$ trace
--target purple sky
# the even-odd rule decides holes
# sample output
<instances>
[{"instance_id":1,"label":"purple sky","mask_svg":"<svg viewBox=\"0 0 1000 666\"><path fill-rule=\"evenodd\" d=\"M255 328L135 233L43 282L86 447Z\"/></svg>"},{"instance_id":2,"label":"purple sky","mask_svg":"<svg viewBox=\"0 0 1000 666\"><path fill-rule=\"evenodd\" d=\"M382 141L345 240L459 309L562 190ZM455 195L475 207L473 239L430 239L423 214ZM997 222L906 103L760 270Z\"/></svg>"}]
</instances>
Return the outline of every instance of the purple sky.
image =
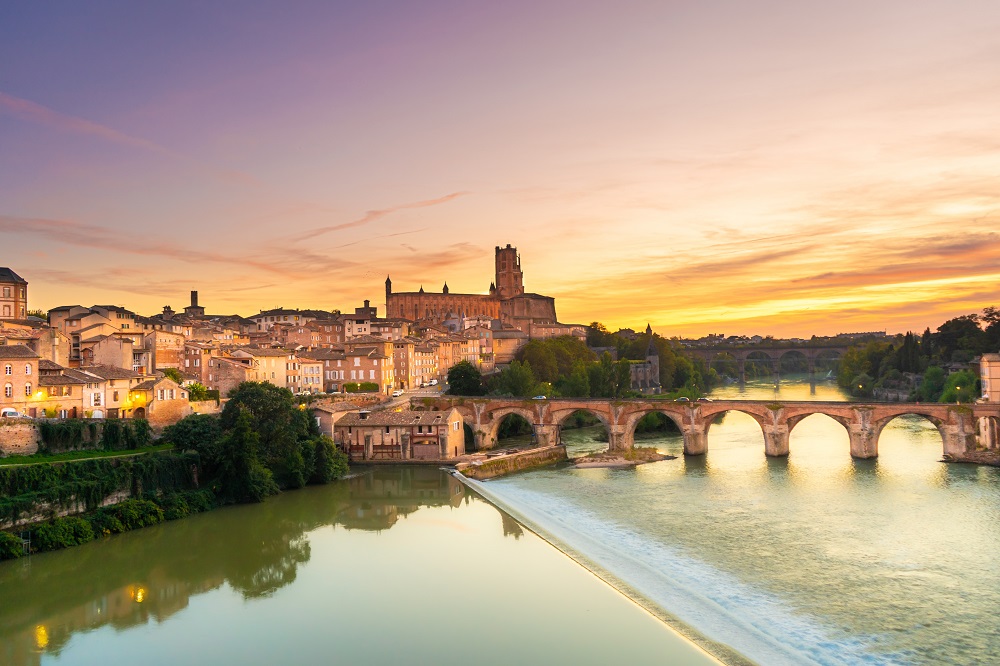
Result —
<instances>
[{"instance_id":1,"label":"purple sky","mask_svg":"<svg viewBox=\"0 0 1000 666\"><path fill-rule=\"evenodd\" d=\"M1000 257L997 215L1000 191L1000 2L765 2L272 3L5 3L0 9L0 260L30 281L31 307L112 302L146 313L185 305L187 290L198 289L209 311L250 313L277 305L350 309L367 297L379 304L387 272L397 288L484 292L492 278L492 246L509 243L520 247L527 289L555 296L562 321L653 327L665 335L754 332L787 335L875 329L916 329L997 303Z\"/></svg>"}]
</instances>

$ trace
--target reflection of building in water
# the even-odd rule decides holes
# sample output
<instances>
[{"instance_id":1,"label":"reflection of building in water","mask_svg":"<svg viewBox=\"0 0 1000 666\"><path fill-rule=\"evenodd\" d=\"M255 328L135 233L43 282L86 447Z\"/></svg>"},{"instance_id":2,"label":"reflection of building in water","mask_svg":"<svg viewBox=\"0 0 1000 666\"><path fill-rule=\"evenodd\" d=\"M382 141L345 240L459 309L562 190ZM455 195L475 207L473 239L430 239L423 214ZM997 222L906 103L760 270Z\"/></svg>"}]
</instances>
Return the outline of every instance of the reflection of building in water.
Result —
<instances>
[{"instance_id":1,"label":"reflection of building in water","mask_svg":"<svg viewBox=\"0 0 1000 666\"><path fill-rule=\"evenodd\" d=\"M0 664L40 665L42 653L58 653L75 633L93 630L109 624L117 629L145 624L151 619L161 622L187 607L191 596L219 587L225 581L222 576L195 583L174 579L158 569L150 572L145 580L100 593L77 605L51 612L52 608L43 606L44 616L30 614L32 610L38 611L39 606L32 604L3 604L4 639L0 644ZM20 625L21 629L10 630Z\"/></svg>"},{"instance_id":2,"label":"reflection of building in water","mask_svg":"<svg viewBox=\"0 0 1000 666\"><path fill-rule=\"evenodd\" d=\"M420 506L460 506L465 494L465 487L451 475L434 467L380 467L360 476L349 479L351 501L349 506L338 515L337 523L349 529L382 530L391 528L400 518L415 512Z\"/></svg>"},{"instance_id":3,"label":"reflection of building in water","mask_svg":"<svg viewBox=\"0 0 1000 666\"><path fill-rule=\"evenodd\" d=\"M504 536L513 536L516 540L523 536L523 529L516 520L505 512L500 511L504 534Z\"/></svg>"}]
</instances>

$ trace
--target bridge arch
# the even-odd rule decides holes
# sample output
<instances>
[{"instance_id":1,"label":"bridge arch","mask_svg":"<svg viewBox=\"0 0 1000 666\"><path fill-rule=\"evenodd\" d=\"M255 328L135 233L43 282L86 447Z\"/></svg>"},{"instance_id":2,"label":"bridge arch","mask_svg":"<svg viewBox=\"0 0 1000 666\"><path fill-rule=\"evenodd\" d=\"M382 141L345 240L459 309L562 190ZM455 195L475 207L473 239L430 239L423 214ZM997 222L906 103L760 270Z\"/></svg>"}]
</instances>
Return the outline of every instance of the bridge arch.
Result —
<instances>
[{"instance_id":1,"label":"bridge arch","mask_svg":"<svg viewBox=\"0 0 1000 666\"><path fill-rule=\"evenodd\" d=\"M499 408L490 412L489 417L488 426L485 430L484 439L484 448L496 447L499 429L505 418L512 414L520 415L535 431L537 424L537 417L532 410L515 406Z\"/></svg>"},{"instance_id":2,"label":"bridge arch","mask_svg":"<svg viewBox=\"0 0 1000 666\"><path fill-rule=\"evenodd\" d=\"M578 407L572 408L559 409L552 412L551 417L552 424L555 428L557 442L563 443L563 429L569 421L577 415L582 414L588 415L596 419L603 427L606 440L599 440L607 443L607 449L611 448L613 431L611 419L611 414L605 412L601 410L590 407Z\"/></svg>"},{"instance_id":3,"label":"bridge arch","mask_svg":"<svg viewBox=\"0 0 1000 666\"><path fill-rule=\"evenodd\" d=\"M797 414L786 419L786 423L788 428L788 435L789 449L791 450L792 437L795 430L803 421L810 420L815 424L824 421L830 421L842 427L847 441L847 452L850 452L851 426L851 419L845 416L830 412L818 410Z\"/></svg>"},{"instance_id":4,"label":"bridge arch","mask_svg":"<svg viewBox=\"0 0 1000 666\"><path fill-rule=\"evenodd\" d=\"M922 410L914 404L915 409L909 410L905 409L876 421L873 425L873 429L876 455L878 451L878 446L883 433L887 426L898 419L913 416L919 417L934 426L941 438L942 449L946 448L948 437L945 428L947 421L939 416L926 410Z\"/></svg>"},{"instance_id":5,"label":"bridge arch","mask_svg":"<svg viewBox=\"0 0 1000 666\"><path fill-rule=\"evenodd\" d=\"M777 350L778 357L775 363L775 368L778 373L783 374L794 371L796 372L800 371L807 372L813 367L813 362L811 356L803 349L791 348L793 349ZM799 367L788 368L795 362Z\"/></svg>"},{"instance_id":6,"label":"bridge arch","mask_svg":"<svg viewBox=\"0 0 1000 666\"><path fill-rule=\"evenodd\" d=\"M769 430L773 425L773 418L769 411L767 414L742 406L712 405L714 406L703 411L701 415L703 422L703 435L706 451L710 443L709 438L713 425L728 413L744 414L759 425L761 436L761 442L767 452L769 448L767 437ZM788 452L784 451L781 455Z\"/></svg>"}]
</instances>

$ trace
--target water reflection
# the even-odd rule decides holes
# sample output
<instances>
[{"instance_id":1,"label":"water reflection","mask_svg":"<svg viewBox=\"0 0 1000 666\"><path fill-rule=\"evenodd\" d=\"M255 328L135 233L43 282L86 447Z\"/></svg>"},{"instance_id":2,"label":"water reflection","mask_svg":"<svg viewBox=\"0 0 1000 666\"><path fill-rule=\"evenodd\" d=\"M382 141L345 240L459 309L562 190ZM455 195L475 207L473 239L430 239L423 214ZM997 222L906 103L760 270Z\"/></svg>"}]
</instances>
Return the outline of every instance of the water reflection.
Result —
<instances>
[{"instance_id":1,"label":"water reflection","mask_svg":"<svg viewBox=\"0 0 1000 666\"><path fill-rule=\"evenodd\" d=\"M192 597L227 584L247 601L269 597L295 581L300 566L309 561L311 553L308 533L320 527L340 525L347 529L386 530L421 507L460 506L467 496L465 487L445 471L425 467L381 467L362 472L344 482L288 493L259 505L231 507L58 552L0 564L0 664L40 664L42 653L59 654L74 634L109 626L119 629L163 621L187 607ZM519 538L523 533L517 523L503 514L503 534Z\"/></svg>"}]
</instances>

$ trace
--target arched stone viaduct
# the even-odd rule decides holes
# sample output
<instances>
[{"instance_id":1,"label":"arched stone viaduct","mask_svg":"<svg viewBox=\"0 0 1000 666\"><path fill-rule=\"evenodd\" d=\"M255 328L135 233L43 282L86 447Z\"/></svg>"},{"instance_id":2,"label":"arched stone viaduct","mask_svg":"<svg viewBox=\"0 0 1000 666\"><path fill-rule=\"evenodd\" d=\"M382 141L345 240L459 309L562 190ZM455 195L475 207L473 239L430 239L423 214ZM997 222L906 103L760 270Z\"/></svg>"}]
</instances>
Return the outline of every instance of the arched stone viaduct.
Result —
<instances>
[{"instance_id":1,"label":"arched stone viaduct","mask_svg":"<svg viewBox=\"0 0 1000 666\"><path fill-rule=\"evenodd\" d=\"M728 347L690 348L685 349L685 353L701 359L709 364L713 361L724 360L721 356L726 355L737 362L740 383L745 382L745 368L747 360L762 360L767 359L770 363L772 372L776 378L779 374L780 362L783 357L790 354L800 354L806 359L810 376L814 375L817 361L823 358L840 359L849 348L845 346L802 347L796 346L776 346L772 347L757 346L732 348Z\"/></svg>"},{"instance_id":2,"label":"arched stone viaduct","mask_svg":"<svg viewBox=\"0 0 1000 666\"><path fill-rule=\"evenodd\" d=\"M708 432L715 417L724 412L737 411L751 416L762 428L767 456L784 456L788 454L790 434L799 422L812 414L824 414L843 425L849 435L851 456L864 459L877 457L879 437L885 426L897 416L919 415L933 423L943 438L943 454L958 458L975 449L980 418L994 422L1000 418L1000 405L966 405L899 403L864 403L801 401L768 402L747 400L700 402L673 402L640 400L570 399L532 400L442 397L433 399L415 398L410 402L414 409L457 409L473 432L478 450L496 447L498 428L508 414L518 414L532 424L539 445L554 445L560 442L560 426L575 412L584 411L593 415L608 429L610 450L629 450L634 444L634 430L640 419L650 413L662 413L672 420L682 433L685 455L706 454Z\"/></svg>"}]
</instances>

